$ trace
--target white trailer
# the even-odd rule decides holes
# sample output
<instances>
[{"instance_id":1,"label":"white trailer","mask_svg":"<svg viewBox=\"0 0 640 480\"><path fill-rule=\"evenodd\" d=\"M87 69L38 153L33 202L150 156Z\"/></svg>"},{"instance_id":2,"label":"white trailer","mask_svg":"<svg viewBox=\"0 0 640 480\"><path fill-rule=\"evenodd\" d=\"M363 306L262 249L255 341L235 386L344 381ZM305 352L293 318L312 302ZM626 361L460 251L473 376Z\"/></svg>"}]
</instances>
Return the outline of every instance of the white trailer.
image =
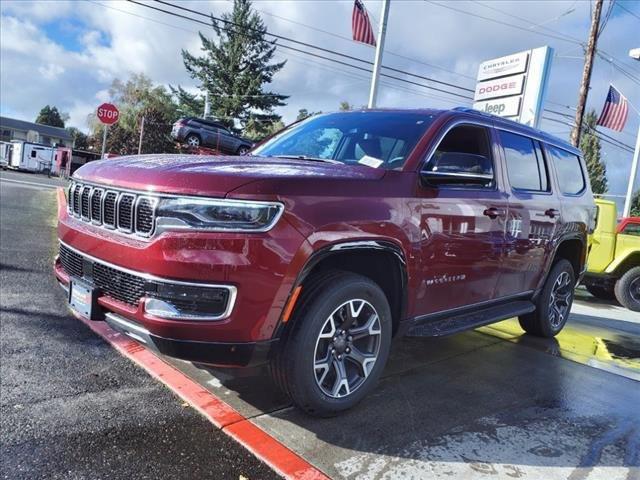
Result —
<instances>
[{"instance_id":1,"label":"white trailer","mask_svg":"<svg viewBox=\"0 0 640 480\"><path fill-rule=\"evenodd\" d=\"M11 142L0 141L0 168L6 168L9 164L11 156L13 145Z\"/></svg>"},{"instance_id":2,"label":"white trailer","mask_svg":"<svg viewBox=\"0 0 640 480\"><path fill-rule=\"evenodd\" d=\"M12 142L13 146L9 164L9 168L26 171L35 172L46 172L51 170L54 156L54 147L27 142Z\"/></svg>"}]
</instances>

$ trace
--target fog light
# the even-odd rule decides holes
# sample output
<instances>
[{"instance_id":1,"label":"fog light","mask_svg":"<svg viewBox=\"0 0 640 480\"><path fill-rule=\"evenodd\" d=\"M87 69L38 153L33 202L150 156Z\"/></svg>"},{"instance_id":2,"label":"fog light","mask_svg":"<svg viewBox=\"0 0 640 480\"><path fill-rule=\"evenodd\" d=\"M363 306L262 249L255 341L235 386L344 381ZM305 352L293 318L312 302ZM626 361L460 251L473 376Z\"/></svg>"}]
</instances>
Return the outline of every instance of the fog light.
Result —
<instances>
[{"instance_id":1,"label":"fog light","mask_svg":"<svg viewBox=\"0 0 640 480\"><path fill-rule=\"evenodd\" d=\"M232 286L225 286L209 285L205 286L181 284L158 283L147 289L147 297L145 301L145 311L151 315L162 318L181 320L218 320L228 317L233 307L236 294L236 288Z\"/></svg>"}]
</instances>

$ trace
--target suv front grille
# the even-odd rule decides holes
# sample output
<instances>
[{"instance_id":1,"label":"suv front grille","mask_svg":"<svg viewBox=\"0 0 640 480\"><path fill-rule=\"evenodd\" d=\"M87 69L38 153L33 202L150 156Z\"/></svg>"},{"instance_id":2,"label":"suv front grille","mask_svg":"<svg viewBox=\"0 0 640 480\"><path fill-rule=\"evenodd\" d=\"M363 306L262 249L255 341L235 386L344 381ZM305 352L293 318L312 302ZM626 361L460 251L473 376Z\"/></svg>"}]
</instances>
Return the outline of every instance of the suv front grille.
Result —
<instances>
[{"instance_id":1,"label":"suv front grille","mask_svg":"<svg viewBox=\"0 0 640 480\"><path fill-rule=\"evenodd\" d=\"M143 297L160 299L189 315L196 315L214 317L220 317L226 312L230 302L232 307L235 300L235 287L218 285L209 285L167 280L135 273L84 255L60 242L59 249L59 261L62 268L72 279L80 279L98 289L99 295L107 297L137 308Z\"/></svg>"},{"instance_id":2,"label":"suv front grille","mask_svg":"<svg viewBox=\"0 0 640 480\"><path fill-rule=\"evenodd\" d=\"M68 213L75 218L124 233L147 238L153 235L155 228L155 207L157 203L157 198L145 195L115 190L110 190L78 182L72 182L69 188L68 203Z\"/></svg>"}]
</instances>

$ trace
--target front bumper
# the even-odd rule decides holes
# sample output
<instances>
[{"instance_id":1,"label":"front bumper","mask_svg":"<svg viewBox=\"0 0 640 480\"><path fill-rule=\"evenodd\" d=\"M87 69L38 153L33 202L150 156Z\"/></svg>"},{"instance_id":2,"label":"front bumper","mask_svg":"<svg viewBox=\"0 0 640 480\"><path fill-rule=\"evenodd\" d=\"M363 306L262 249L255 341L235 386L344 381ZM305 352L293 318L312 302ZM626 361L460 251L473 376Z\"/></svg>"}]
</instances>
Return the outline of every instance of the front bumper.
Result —
<instances>
[{"instance_id":1,"label":"front bumper","mask_svg":"<svg viewBox=\"0 0 640 480\"><path fill-rule=\"evenodd\" d=\"M133 339L154 351L179 359L196 363L214 366L229 367L253 367L268 363L272 348L278 344L278 339L253 342L217 342L186 340L169 338L153 334L137 321L114 312L108 309L118 309L108 297L98 297L97 311L91 320L104 320L112 329ZM68 294L70 280L56 259L54 270L59 284Z\"/></svg>"},{"instance_id":2,"label":"front bumper","mask_svg":"<svg viewBox=\"0 0 640 480\"><path fill-rule=\"evenodd\" d=\"M272 348L277 344L277 340L258 342L232 343L188 341L161 337L152 334L142 326L113 313L105 313L105 319L111 328L129 337L162 354L190 362L216 366L243 367L252 367L264 364L268 361Z\"/></svg>"}]
</instances>

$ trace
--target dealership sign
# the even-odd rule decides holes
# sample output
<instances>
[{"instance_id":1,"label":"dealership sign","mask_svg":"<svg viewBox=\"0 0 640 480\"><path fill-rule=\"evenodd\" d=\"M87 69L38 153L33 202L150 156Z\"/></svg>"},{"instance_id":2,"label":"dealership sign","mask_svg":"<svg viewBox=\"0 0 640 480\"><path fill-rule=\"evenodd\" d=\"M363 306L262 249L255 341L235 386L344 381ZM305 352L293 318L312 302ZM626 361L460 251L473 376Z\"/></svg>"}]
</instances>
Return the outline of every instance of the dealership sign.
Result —
<instances>
[{"instance_id":1,"label":"dealership sign","mask_svg":"<svg viewBox=\"0 0 640 480\"><path fill-rule=\"evenodd\" d=\"M474 109L509 118L534 127L538 125L541 114L553 51L550 47L542 47L486 61L480 64L478 72L478 82L476 86L474 98Z\"/></svg>"}]
</instances>

